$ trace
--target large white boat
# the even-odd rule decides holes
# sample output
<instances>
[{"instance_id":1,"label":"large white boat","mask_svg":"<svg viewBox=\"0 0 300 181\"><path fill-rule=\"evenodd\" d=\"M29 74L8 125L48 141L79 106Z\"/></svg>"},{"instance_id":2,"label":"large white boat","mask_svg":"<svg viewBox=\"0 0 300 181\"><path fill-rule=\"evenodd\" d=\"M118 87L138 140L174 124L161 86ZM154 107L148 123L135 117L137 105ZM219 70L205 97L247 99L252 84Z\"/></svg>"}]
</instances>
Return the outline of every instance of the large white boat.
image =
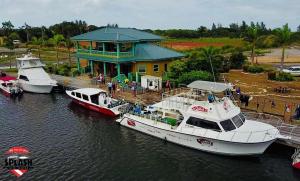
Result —
<instances>
[{"instance_id":1,"label":"large white boat","mask_svg":"<svg viewBox=\"0 0 300 181\"><path fill-rule=\"evenodd\" d=\"M129 104L123 101L114 99L107 95L106 91L96 88L81 88L83 89L78 89L71 91L66 91L67 95L71 97L73 101L74 102L88 109L110 116L116 116L120 114L120 110L125 106Z\"/></svg>"},{"instance_id":2,"label":"large white boat","mask_svg":"<svg viewBox=\"0 0 300 181\"><path fill-rule=\"evenodd\" d=\"M129 109L121 118L116 121L122 125L127 127L177 144L203 151L226 155L257 155L261 154L278 138L283 138L277 129L271 125L247 119L241 112L240 108L228 97L220 99L214 93L222 93L230 87L226 84L201 81L192 82L188 87L192 89L187 92L164 98L163 101L148 107L144 110L137 106Z\"/></svg>"},{"instance_id":3,"label":"large white boat","mask_svg":"<svg viewBox=\"0 0 300 181\"><path fill-rule=\"evenodd\" d=\"M24 57L18 58L17 57L18 78L18 82L20 86L24 91L36 93L49 93L51 92L53 87L57 86L57 82L55 80L51 79L49 75L47 74L43 68L45 65L41 62L39 58L33 57L30 55L25 55Z\"/></svg>"}]
</instances>

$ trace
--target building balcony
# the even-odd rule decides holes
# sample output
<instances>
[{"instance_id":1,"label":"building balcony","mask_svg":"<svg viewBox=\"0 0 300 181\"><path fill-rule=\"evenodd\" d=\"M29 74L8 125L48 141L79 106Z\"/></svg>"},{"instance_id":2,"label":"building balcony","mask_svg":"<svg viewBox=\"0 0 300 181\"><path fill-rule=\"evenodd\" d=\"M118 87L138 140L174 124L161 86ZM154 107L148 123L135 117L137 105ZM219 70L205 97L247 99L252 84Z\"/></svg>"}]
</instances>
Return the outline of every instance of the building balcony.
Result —
<instances>
[{"instance_id":1,"label":"building balcony","mask_svg":"<svg viewBox=\"0 0 300 181\"><path fill-rule=\"evenodd\" d=\"M121 58L132 57L135 55L131 52L116 52L100 51L96 50L82 49L77 49L76 53L80 55L85 55L93 57L98 57L102 58L100 57L111 58Z\"/></svg>"}]
</instances>

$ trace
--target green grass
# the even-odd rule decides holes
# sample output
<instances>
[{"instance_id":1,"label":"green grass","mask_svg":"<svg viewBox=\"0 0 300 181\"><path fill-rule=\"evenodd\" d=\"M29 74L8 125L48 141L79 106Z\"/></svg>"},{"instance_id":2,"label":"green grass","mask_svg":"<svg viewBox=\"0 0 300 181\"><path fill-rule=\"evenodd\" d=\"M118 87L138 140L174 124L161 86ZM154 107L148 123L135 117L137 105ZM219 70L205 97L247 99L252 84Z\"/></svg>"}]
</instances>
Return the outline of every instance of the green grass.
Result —
<instances>
[{"instance_id":1,"label":"green grass","mask_svg":"<svg viewBox=\"0 0 300 181\"><path fill-rule=\"evenodd\" d=\"M185 38L172 39L174 38L165 39L167 40L164 42L191 42L208 43L223 43L225 45L237 46L240 47L244 45L245 43L245 41L243 39L239 38L233 38L224 37L220 38L189 38L191 39Z\"/></svg>"}]
</instances>

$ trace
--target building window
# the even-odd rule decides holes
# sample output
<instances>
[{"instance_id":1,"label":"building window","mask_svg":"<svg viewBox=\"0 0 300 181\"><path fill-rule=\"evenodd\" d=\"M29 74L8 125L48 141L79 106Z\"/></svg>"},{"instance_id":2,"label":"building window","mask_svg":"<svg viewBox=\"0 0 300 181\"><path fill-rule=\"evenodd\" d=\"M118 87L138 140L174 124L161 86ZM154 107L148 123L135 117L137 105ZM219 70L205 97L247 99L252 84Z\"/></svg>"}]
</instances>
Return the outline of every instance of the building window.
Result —
<instances>
[{"instance_id":1,"label":"building window","mask_svg":"<svg viewBox=\"0 0 300 181\"><path fill-rule=\"evenodd\" d=\"M83 94L82 93L82 98L87 101L89 101L89 99L87 95Z\"/></svg>"},{"instance_id":2,"label":"building window","mask_svg":"<svg viewBox=\"0 0 300 181\"><path fill-rule=\"evenodd\" d=\"M141 73L146 73L146 65L139 65L138 68L138 72Z\"/></svg>"},{"instance_id":3,"label":"building window","mask_svg":"<svg viewBox=\"0 0 300 181\"><path fill-rule=\"evenodd\" d=\"M158 72L159 70L159 65L158 64L154 64L153 66L153 70L154 72Z\"/></svg>"},{"instance_id":4,"label":"building window","mask_svg":"<svg viewBox=\"0 0 300 181\"><path fill-rule=\"evenodd\" d=\"M168 64L164 64L164 71L167 72L168 70Z\"/></svg>"},{"instance_id":5,"label":"building window","mask_svg":"<svg viewBox=\"0 0 300 181\"><path fill-rule=\"evenodd\" d=\"M200 127L205 129L209 129L211 130L220 132L221 130L217 123L215 122L210 121L201 119L194 117L190 117L187 121L186 123L194 126Z\"/></svg>"}]
</instances>

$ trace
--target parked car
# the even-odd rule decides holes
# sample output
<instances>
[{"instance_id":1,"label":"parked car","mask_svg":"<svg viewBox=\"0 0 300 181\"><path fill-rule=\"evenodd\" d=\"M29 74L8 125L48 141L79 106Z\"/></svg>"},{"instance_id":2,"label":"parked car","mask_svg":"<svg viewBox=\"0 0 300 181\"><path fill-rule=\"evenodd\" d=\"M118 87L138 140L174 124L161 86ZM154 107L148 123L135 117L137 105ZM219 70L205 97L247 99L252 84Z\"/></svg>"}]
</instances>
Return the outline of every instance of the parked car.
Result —
<instances>
[{"instance_id":1,"label":"parked car","mask_svg":"<svg viewBox=\"0 0 300 181\"><path fill-rule=\"evenodd\" d=\"M295 76L300 76L300 66L291 66L291 67L284 69L283 68L283 72L289 73Z\"/></svg>"}]
</instances>

